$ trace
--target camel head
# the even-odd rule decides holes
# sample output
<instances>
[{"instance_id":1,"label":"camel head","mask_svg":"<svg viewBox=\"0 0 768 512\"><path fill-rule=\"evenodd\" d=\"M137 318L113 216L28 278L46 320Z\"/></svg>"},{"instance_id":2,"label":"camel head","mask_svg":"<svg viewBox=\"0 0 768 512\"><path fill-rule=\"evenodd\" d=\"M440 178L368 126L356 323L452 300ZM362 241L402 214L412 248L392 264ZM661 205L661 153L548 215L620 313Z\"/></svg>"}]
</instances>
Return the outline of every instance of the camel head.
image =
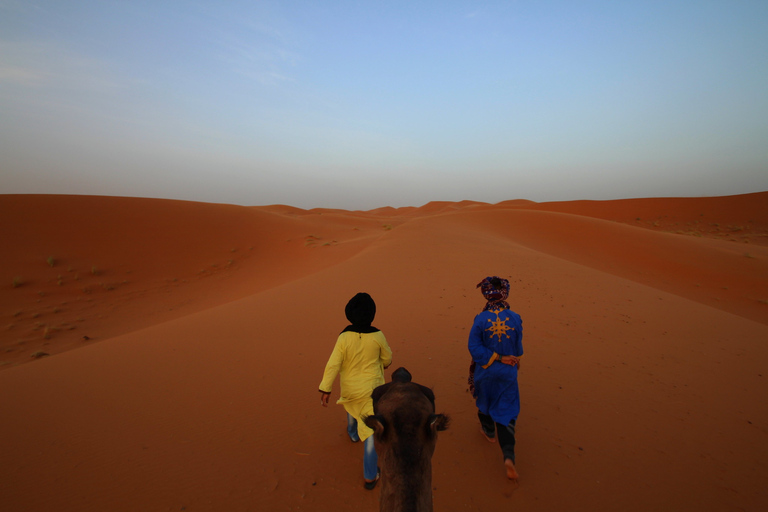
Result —
<instances>
[{"instance_id":1,"label":"camel head","mask_svg":"<svg viewBox=\"0 0 768 512\"><path fill-rule=\"evenodd\" d=\"M373 430L376 449L379 455L382 474L381 510L432 510L431 477L431 460L437 440L437 432L448 429L449 419L446 415L435 413L435 396L431 389L413 382L407 369L401 368L394 372L392 382L377 387L372 394L374 405L374 415L369 416L363 421ZM421 504L416 508L405 508L404 503ZM395 506L393 502L402 500L401 506Z\"/></svg>"}]
</instances>

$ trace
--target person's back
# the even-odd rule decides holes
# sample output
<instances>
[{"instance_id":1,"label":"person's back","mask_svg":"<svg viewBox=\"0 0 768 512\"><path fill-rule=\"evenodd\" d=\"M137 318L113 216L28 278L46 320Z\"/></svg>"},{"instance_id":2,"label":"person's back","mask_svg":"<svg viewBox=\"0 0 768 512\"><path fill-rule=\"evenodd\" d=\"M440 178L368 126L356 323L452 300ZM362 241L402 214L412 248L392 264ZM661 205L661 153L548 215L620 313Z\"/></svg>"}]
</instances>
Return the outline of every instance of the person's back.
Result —
<instances>
[{"instance_id":1,"label":"person's back","mask_svg":"<svg viewBox=\"0 0 768 512\"><path fill-rule=\"evenodd\" d=\"M391 354L386 361L382 360L382 349L387 346L386 340L381 330L373 333L360 333L347 331L340 334L337 342L343 352L343 363L339 370L341 397L338 403L364 398L369 398L372 390L384 383L384 363L388 365L391 361Z\"/></svg>"},{"instance_id":2,"label":"person's back","mask_svg":"<svg viewBox=\"0 0 768 512\"><path fill-rule=\"evenodd\" d=\"M483 311L475 317L468 339L468 347L473 362L470 372L470 384L475 397L482 431L489 441L495 442L498 437L507 470L507 476L515 481L518 476L514 465L515 427L520 408L519 393L517 380L520 363L520 358L523 354L522 339L522 321L520 315L512 311L506 301L509 291L509 281L494 276L486 278L478 285L487 301Z\"/></svg>"},{"instance_id":3,"label":"person's back","mask_svg":"<svg viewBox=\"0 0 768 512\"><path fill-rule=\"evenodd\" d=\"M364 476L366 489L373 489L379 477L376 452L374 446L373 432L362 420L373 413L371 394L375 388L384 383L384 369L390 365L392 360L392 353L382 332L371 325L376 313L375 301L366 293L358 293L348 303L345 308L345 315L351 323L339 335L331 355L327 363L319 389L321 396L321 406L327 407L335 377L340 376L340 397L337 403L343 405L347 413L347 433L353 442L364 441Z\"/></svg>"},{"instance_id":4,"label":"person's back","mask_svg":"<svg viewBox=\"0 0 768 512\"><path fill-rule=\"evenodd\" d=\"M509 309L485 310L476 316L473 325L473 330L478 329L478 333L471 333L471 336L476 336L482 339L485 347L501 354L508 354L518 356L522 356L522 320L519 314Z\"/></svg>"}]
</instances>

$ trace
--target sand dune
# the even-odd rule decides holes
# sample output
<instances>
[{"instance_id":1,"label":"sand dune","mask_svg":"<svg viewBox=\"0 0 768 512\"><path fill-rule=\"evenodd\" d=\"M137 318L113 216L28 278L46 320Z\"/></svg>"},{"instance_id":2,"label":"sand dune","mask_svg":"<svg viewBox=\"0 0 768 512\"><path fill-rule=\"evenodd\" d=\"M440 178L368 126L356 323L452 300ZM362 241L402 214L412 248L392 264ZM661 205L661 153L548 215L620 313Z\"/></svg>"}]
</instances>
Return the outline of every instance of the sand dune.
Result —
<instances>
[{"instance_id":1,"label":"sand dune","mask_svg":"<svg viewBox=\"0 0 768 512\"><path fill-rule=\"evenodd\" d=\"M1 196L4 284L0 286L0 504L8 511L173 510L377 510L378 492L362 489L361 449L344 438L342 408L320 408L316 389L337 333L346 325L342 307L356 291L369 291L379 304L376 324L388 336L397 366L407 366L418 381L435 389L438 409L453 416L452 427L441 435L433 462L435 510L762 510L768 503L768 376L768 192L735 197L550 203L516 200L498 204L434 202L419 208L388 208L364 212L323 209L307 211L281 205L252 207L127 198L64 196ZM522 411L518 426L519 488L506 481L498 448L482 439L466 387L468 327L483 302L474 285L487 274L505 275L513 283L512 307L524 317L526 358L521 374Z\"/></svg>"}]
</instances>

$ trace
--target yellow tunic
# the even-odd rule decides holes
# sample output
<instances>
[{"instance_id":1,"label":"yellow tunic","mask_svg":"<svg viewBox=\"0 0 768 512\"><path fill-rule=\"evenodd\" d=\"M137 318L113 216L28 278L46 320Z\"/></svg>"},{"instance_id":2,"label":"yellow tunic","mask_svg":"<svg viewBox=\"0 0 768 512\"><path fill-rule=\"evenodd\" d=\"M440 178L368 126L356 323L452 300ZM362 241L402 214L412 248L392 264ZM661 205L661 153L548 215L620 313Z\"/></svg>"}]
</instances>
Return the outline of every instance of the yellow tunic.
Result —
<instances>
[{"instance_id":1,"label":"yellow tunic","mask_svg":"<svg viewBox=\"0 0 768 512\"><path fill-rule=\"evenodd\" d=\"M363 423L362 418L373 414L371 394L376 387L385 383L383 370L392 363L392 353L382 332L362 333L348 331L340 334L332 353L327 363L319 390L330 393L336 376L340 374L340 399L335 403L344 405L345 410L357 420L359 437L362 441L366 439L374 432Z\"/></svg>"}]
</instances>

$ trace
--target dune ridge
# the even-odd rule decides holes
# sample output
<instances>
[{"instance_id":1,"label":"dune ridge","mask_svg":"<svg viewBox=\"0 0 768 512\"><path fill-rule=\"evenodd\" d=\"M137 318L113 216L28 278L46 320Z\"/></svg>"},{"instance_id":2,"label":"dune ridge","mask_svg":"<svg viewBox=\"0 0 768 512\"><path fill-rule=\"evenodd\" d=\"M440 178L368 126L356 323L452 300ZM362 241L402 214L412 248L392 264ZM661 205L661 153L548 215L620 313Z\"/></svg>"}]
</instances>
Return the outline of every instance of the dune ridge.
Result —
<instances>
[{"instance_id":1,"label":"dune ridge","mask_svg":"<svg viewBox=\"0 0 768 512\"><path fill-rule=\"evenodd\" d=\"M407 366L418 381L435 389L438 408L454 417L451 429L441 435L433 463L435 510L487 510L516 507L528 510L759 510L768 503L764 482L768 474L768 387L764 373L768 357L768 246L768 192L737 197L558 203L431 203L422 207L351 212L330 209L307 211L281 205L246 207L144 199L68 196L0 196L3 240L14 240L1 261L11 272L0 292L3 365L0 369L0 402L4 415L0 445L0 499L8 510L376 510L378 494L362 490L361 449L345 440L341 407L319 408L316 388L336 336L345 324L343 305L356 291L369 291L379 304L376 322L392 345L396 366ZM518 489L506 482L498 450L480 436L466 387L468 327L483 303L474 285L487 274L500 274L513 282L512 307L524 317L526 354L521 372L522 411L518 428ZM732 236L709 230L715 224L745 227Z\"/></svg>"}]
</instances>

